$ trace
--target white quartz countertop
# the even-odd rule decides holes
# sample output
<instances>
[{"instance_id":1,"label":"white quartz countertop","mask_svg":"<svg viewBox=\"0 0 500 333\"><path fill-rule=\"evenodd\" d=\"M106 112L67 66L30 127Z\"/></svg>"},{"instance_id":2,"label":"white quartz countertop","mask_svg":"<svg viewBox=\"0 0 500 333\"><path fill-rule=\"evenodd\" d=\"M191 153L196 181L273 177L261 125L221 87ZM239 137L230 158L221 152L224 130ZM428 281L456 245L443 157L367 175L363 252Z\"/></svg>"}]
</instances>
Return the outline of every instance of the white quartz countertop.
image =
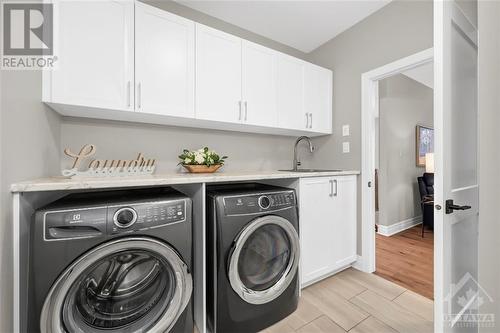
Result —
<instances>
[{"instance_id":1,"label":"white quartz countertop","mask_svg":"<svg viewBox=\"0 0 500 333\"><path fill-rule=\"evenodd\" d=\"M16 183L11 185L11 192L28 192L51 191L70 190L93 189L152 186L184 184L207 183L242 181L254 181L270 179L302 178L311 177L353 175L358 175L360 171L330 171L308 172L268 171L259 171L221 172L210 174L193 174L185 173L157 174L145 176L129 177L87 178L50 177Z\"/></svg>"}]
</instances>

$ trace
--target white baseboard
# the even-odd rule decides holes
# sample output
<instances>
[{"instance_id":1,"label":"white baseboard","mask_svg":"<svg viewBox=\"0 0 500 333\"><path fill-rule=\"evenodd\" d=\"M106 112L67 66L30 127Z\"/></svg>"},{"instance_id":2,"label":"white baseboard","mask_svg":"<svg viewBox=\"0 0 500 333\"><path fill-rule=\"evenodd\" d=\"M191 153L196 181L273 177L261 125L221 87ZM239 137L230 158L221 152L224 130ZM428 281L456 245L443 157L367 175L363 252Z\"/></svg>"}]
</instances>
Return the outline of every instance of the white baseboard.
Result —
<instances>
[{"instance_id":1,"label":"white baseboard","mask_svg":"<svg viewBox=\"0 0 500 333\"><path fill-rule=\"evenodd\" d=\"M333 271L327 273L315 278L314 279L304 283L301 283L301 289L303 289L309 286L327 278L334 275L339 273L342 271L347 269L352 266L351 263L349 263L336 269Z\"/></svg>"},{"instance_id":2,"label":"white baseboard","mask_svg":"<svg viewBox=\"0 0 500 333\"><path fill-rule=\"evenodd\" d=\"M391 236L414 226L422 223L422 216L418 216L409 219L398 222L389 226L380 225L379 223L378 228L378 232L380 235L387 236Z\"/></svg>"}]
</instances>

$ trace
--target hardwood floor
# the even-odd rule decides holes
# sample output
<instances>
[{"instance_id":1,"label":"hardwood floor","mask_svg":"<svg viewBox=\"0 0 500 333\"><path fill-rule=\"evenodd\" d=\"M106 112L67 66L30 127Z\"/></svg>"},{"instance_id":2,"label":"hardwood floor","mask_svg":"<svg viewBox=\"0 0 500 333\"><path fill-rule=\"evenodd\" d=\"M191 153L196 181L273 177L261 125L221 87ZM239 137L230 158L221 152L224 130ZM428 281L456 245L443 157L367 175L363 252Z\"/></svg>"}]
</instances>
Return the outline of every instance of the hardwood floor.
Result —
<instances>
[{"instance_id":1,"label":"hardwood floor","mask_svg":"<svg viewBox=\"0 0 500 333\"><path fill-rule=\"evenodd\" d=\"M347 332L358 333L425 333L433 331L433 301L428 299L376 275L361 272L350 268L303 290L298 309L288 317L263 331L261 333L343 333Z\"/></svg>"},{"instance_id":2,"label":"hardwood floor","mask_svg":"<svg viewBox=\"0 0 500 333\"><path fill-rule=\"evenodd\" d=\"M413 291L430 299L433 299L433 232L426 230L424 238L421 237L421 226L419 225L392 236L388 237L376 234L376 274L405 288Z\"/></svg>"}]
</instances>

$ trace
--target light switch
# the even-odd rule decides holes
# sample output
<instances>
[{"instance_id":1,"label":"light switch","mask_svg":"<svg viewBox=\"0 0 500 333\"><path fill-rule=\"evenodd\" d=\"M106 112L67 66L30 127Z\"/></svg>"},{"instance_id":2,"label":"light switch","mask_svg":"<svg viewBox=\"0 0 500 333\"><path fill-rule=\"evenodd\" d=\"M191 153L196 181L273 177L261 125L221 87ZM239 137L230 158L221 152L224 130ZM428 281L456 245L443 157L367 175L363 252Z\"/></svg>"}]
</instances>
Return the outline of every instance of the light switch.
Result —
<instances>
[{"instance_id":1,"label":"light switch","mask_svg":"<svg viewBox=\"0 0 500 333\"><path fill-rule=\"evenodd\" d=\"M343 153L349 153L350 151L350 143L348 142L343 142L342 146L343 148Z\"/></svg>"},{"instance_id":2,"label":"light switch","mask_svg":"<svg viewBox=\"0 0 500 333\"><path fill-rule=\"evenodd\" d=\"M349 136L350 134L350 126L348 125L343 125L342 128L342 136Z\"/></svg>"}]
</instances>

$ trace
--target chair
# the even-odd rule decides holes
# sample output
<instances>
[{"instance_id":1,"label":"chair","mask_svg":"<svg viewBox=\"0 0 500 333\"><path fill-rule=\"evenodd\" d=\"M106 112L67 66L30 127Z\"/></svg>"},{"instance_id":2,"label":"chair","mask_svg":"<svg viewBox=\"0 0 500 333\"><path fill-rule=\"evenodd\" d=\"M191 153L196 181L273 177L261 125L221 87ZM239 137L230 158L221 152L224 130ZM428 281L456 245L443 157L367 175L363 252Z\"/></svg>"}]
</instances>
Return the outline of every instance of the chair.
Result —
<instances>
[{"instance_id":1,"label":"chair","mask_svg":"<svg viewBox=\"0 0 500 333\"><path fill-rule=\"evenodd\" d=\"M422 177L417 177L421 201L421 207L423 216L422 227L422 237L424 237L424 232L425 226L432 230L434 225L434 203L433 199L434 195L434 173L424 173Z\"/></svg>"}]
</instances>

